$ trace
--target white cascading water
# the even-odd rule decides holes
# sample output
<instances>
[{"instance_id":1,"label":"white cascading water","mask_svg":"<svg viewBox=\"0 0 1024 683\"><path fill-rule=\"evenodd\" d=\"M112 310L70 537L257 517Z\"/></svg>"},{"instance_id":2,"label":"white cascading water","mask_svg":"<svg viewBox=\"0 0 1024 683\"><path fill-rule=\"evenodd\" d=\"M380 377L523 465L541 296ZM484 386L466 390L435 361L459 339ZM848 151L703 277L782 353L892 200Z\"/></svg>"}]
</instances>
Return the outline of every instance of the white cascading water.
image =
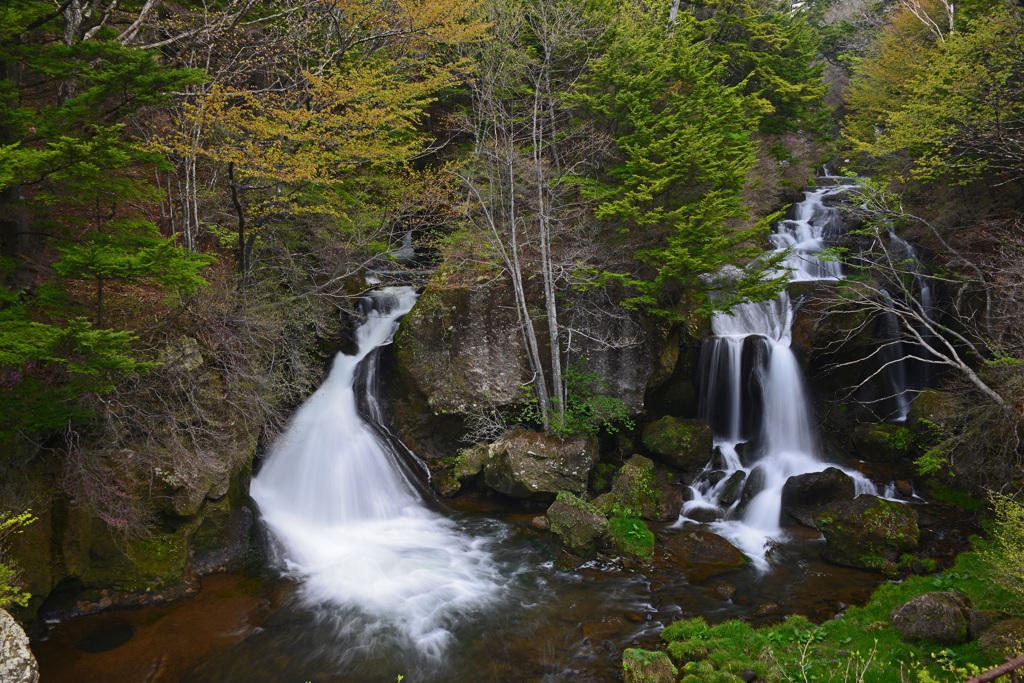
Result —
<instances>
[{"instance_id":1,"label":"white cascading water","mask_svg":"<svg viewBox=\"0 0 1024 683\"><path fill-rule=\"evenodd\" d=\"M782 486L790 476L825 470L830 465L819 459L816 435L802 374L790 346L794 307L785 291L775 300L738 306L728 315L716 315L712 321L713 337L702 345L699 373L702 418L714 427L716 455L691 487L692 498L683 505L683 521L712 521L710 528L735 544L762 570L768 569L767 550L773 541L783 540L784 532L780 524ZM835 280L842 276L838 262L817 258L829 238L841 235L842 224L837 210L824 204L824 198L843 191L842 187L827 187L806 192L805 200L795 206L795 218L781 221L770 239L777 249L791 249L784 263L792 281ZM877 493L875 486L858 472L847 471L855 480L857 493Z\"/></svg>"},{"instance_id":2,"label":"white cascading water","mask_svg":"<svg viewBox=\"0 0 1024 683\"><path fill-rule=\"evenodd\" d=\"M411 480L404 474L399 455L358 413L356 388L359 364L377 362L374 350L391 342L400 318L411 309L417 296L411 287L386 288L368 300L367 321L357 330L358 352L353 356L337 354L327 380L299 409L284 434L276 441L260 473L252 480L251 495L258 504L262 519L276 540L286 573L301 582L301 596L311 605L342 608L358 615L338 620L362 648L371 648L383 641L414 646L418 653L438 658L452 638L450 630L460 616L494 603L504 589L489 547L494 540L460 532L454 522L427 509ZM379 412L372 391L366 390L371 418ZM372 366L361 374L372 379Z\"/></svg>"}]
</instances>

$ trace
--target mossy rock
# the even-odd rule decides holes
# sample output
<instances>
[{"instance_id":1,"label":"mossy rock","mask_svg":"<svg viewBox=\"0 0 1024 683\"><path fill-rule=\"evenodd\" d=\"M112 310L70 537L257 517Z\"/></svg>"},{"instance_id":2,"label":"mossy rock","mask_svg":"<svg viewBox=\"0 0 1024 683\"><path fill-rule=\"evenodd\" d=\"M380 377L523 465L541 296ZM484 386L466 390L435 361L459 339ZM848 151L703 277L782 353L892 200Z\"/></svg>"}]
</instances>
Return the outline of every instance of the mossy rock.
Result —
<instances>
[{"instance_id":1,"label":"mossy rock","mask_svg":"<svg viewBox=\"0 0 1024 683\"><path fill-rule=\"evenodd\" d=\"M935 437L932 425L942 425L955 418L960 410L959 402L954 394L934 389L925 389L911 403L905 426L911 430L914 442L923 447L932 443Z\"/></svg>"},{"instance_id":2,"label":"mossy rock","mask_svg":"<svg viewBox=\"0 0 1024 683\"><path fill-rule=\"evenodd\" d=\"M98 520L94 524L89 566L80 577L84 586L128 592L139 592L178 585L184 580L189 554L189 540L202 521L200 516L181 524L174 532L159 531L146 538L127 540L116 539L109 529Z\"/></svg>"},{"instance_id":3,"label":"mossy rock","mask_svg":"<svg viewBox=\"0 0 1024 683\"><path fill-rule=\"evenodd\" d=\"M636 517L613 517L608 521L609 533L614 549L621 554L642 559L650 559L653 555L655 544L655 537L642 520Z\"/></svg>"},{"instance_id":4,"label":"mossy rock","mask_svg":"<svg viewBox=\"0 0 1024 683\"><path fill-rule=\"evenodd\" d=\"M960 593L948 592L930 592L916 597L893 610L890 618L893 625L905 640L921 641L943 645L959 645L967 642L974 637L972 606L970 600Z\"/></svg>"},{"instance_id":5,"label":"mossy rock","mask_svg":"<svg viewBox=\"0 0 1024 683\"><path fill-rule=\"evenodd\" d=\"M861 495L853 500L834 502L813 517L815 525L825 537L827 544L826 559L841 565L880 570L890 573L895 570L898 557L917 548L919 540L918 516L916 510L907 505L869 495Z\"/></svg>"},{"instance_id":6,"label":"mossy rock","mask_svg":"<svg viewBox=\"0 0 1024 683\"><path fill-rule=\"evenodd\" d=\"M711 427L704 422L667 416L645 426L642 437L643 445L663 461L689 474L697 474L711 458L713 445L713 433Z\"/></svg>"},{"instance_id":7,"label":"mossy rock","mask_svg":"<svg viewBox=\"0 0 1024 683\"><path fill-rule=\"evenodd\" d=\"M677 518L682 502L682 493L671 486L671 476L666 472L657 470L653 461L640 455L633 455L619 471L615 478L611 491L614 497L614 510L616 515L626 517L639 517L650 520L665 521Z\"/></svg>"},{"instance_id":8,"label":"mossy rock","mask_svg":"<svg viewBox=\"0 0 1024 683\"><path fill-rule=\"evenodd\" d=\"M609 521L597 508L568 491L561 491L546 512L550 525L550 530L558 536L563 544L569 551L581 556L586 556L594 553L599 542L607 536L609 531Z\"/></svg>"},{"instance_id":9,"label":"mossy rock","mask_svg":"<svg viewBox=\"0 0 1024 683\"><path fill-rule=\"evenodd\" d=\"M624 651L622 656L624 683L674 683L678 675L678 671L671 661L666 653L635 648L629 648Z\"/></svg>"}]
</instances>

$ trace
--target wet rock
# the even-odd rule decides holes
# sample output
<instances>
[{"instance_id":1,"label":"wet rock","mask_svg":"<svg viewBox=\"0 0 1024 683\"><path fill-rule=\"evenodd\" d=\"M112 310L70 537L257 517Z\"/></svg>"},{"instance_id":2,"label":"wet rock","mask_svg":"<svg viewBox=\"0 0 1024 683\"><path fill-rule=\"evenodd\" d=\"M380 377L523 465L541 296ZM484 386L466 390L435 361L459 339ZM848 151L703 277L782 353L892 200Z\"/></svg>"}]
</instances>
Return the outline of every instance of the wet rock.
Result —
<instances>
[{"instance_id":1,"label":"wet rock","mask_svg":"<svg viewBox=\"0 0 1024 683\"><path fill-rule=\"evenodd\" d=\"M1024 619L1015 618L1001 620L993 624L984 630L979 627L980 634L978 639L981 650L994 658L1001 659L1014 656L1019 653L1020 646L1024 639Z\"/></svg>"},{"instance_id":2,"label":"wet rock","mask_svg":"<svg viewBox=\"0 0 1024 683\"><path fill-rule=\"evenodd\" d=\"M725 507L729 507L738 500L746 479L746 473L742 470L736 470L729 478L723 488L719 500L720 504Z\"/></svg>"},{"instance_id":3,"label":"wet rock","mask_svg":"<svg viewBox=\"0 0 1024 683\"><path fill-rule=\"evenodd\" d=\"M716 598L723 601L731 600L738 589L733 585L728 583L717 583L711 589L711 594Z\"/></svg>"},{"instance_id":4,"label":"wet rock","mask_svg":"<svg viewBox=\"0 0 1024 683\"><path fill-rule=\"evenodd\" d=\"M722 517L723 511L717 507L696 507L687 511L686 516L689 519L701 523L708 523L716 521Z\"/></svg>"},{"instance_id":5,"label":"wet rock","mask_svg":"<svg viewBox=\"0 0 1024 683\"><path fill-rule=\"evenodd\" d=\"M749 560L741 551L725 539L713 533L688 524L682 529L667 533L661 539L664 547L671 557L672 565L692 582L700 581L714 575L747 565Z\"/></svg>"},{"instance_id":6,"label":"wet rock","mask_svg":"<svg viewBox=\"0 0 1024 683\"><path fill-rule=\"evenodd\" d=\"M609 529L608 519L591 504L566 491L562 491L548 509L547 514L551 530L571 552L583 556L592 554L596 549L598 542L607 536Z\"/></svg>"},{"instance_id":7,"label":"wet rock","mask_svg":"<svg viewBox=\"0 0 1024 683\"><path fill-rule=\"evenodd\" d=\"M918 517L916 510L907 505L869 495L861 495L853 500L831 503L814 516L814 522L827 541L826 559L842 565L874 569L887 569L889 563L894 563L901 554L916 549L919 539Z\"/></svg>"},{"instance_id":8,"label":"wet rock","mask_svg":"<svg viewBox=\"0 0 1024 683\"><path fill-rule=\"evenodd\" d=\"M888 462L900 458L910 457L914 451L914 434L907 426L887 423L873 424L857 424L852 431L852 443L857 456L865 460Z\"/></svg>"},{"instance_id":9,"label":"wet rock","mask_svg":"<svg viewBox=\"0 0 1024 683\"><path fill-rule=\"evenodd\" d=\"M639 455L633 455L620 470L614 480L611 493L614 499L613 508L619 516L634 517L657 521L669 521L677 518L682 504L682 495L679 489L671 485L671 475L664 471L658 472L652 460Z\"/></svg>"},{"instance_id":10,"label":"wet rock","mask_svg":"<svg viewBox=\"0 0 1024 683\"><path fill-rule=\"evenodd\" d=\"M513 498L547 501L553 500L559 491L568 491L580 495L586 491L589 474L597 459L598 450L596 438L575 437L563 440L557 437L533 432L517 432L510 436L487 446L488 455L483 469L484 483L493 490Z\"/></svg>"},{"instance_id":11,"label":"wet rock","mask_svg":"<svg viewBox=\"0 0 1024 683\"><path fill-rule=\"evenodd\" d=\"M895 609L889 619L905 640L922 641L944 645L957 645L967 642L974 637L972 619L972 607L969 599L959 593L947 592L934 592L921 595Z\"/></svg>"},{"instance_id":12,"label":"wet rock","mask_svg":"<svg viewBox=\"0 0 1024 683\"><path fill-rule=\"evenodd\" d=\"M643 430L642 439L645 446L663 461L687 473L696 474L706 465L712 455L713 435L711 427L703 422L667 416L647 425Z\"/></svg>"},{"instance_id":13,"label":"wet rock","mask_svg":"<svg viewBox=\"0 0 1024 683\"><path fill-rule=\"evenodd\" d=\"M896 480L894 484L896 491L901 495L907 498L913 497L914 493L914 489L912 483L907 480Z\"/></svg>"},{"instance_id":14,"label":"wet rock","mask_svg":"<svg viewBox=\"0 0 1024 683\"><path fill-rule=\"evenodd\" d=\"M0 608L0 680L4 683L38 683L39 679L38 665L30 649L28 636L12 617L4 610Z\"/></svg>"},{"instance_id":15,"label":"wet rock","mask_svg":"<svg viewBox=\"0 0 1024 683\"><path fill-rule=\"evenodd\" d=\"M625 649L622 656L624 683L674 683L678 675L678 671L671 661L666 653L645 650L637 648Z\"/></svg>"},{"instance_id":16,"label":"wet rock","mask_svg":"<svg viewBox=\"0 0 1024 683\"><path fill-rule=\"evenodd\" d=\"M536 516L531 521L531 526L536 529L541 530L550 530L550 523L549 519L545 516Z\"/></svg>"},{"instance_id":17,"label":"wet rock","mask_svg":"<svg viewBox=\"0 0 1024 683\"><path fill-rule=\"evenodd\" d=\"M760 617L764 617L777 615L782 612L782 608L777 602L767 602L759 605L755 610L754 615Z\"/></svg>"},{"instance_id":18,"label":"wet rock","mask_svg":"<svg viewBox=\"0 0 1024 683\"><path fill-rule=\"evenodd\" d=\"M852 478L837 468L831 467L821 472L798 475L789 478L783 486L781 497L782 523L795 523L814 528L814 515L827 504L844 500L852 500L855 495L855 485Z\"/></svg>"},{"instance_id":19,"label":"wet rock","mask_svg":"<svg viewBox=\"0 0 1024 683\"><path fill-rule=\"evenodd\" d=\"M765 468L759 465L752 469L746 480L740 499L741 506L744 507L756 496L764 490L767 482L767 476Z\"/></svg>"}]
</instances>

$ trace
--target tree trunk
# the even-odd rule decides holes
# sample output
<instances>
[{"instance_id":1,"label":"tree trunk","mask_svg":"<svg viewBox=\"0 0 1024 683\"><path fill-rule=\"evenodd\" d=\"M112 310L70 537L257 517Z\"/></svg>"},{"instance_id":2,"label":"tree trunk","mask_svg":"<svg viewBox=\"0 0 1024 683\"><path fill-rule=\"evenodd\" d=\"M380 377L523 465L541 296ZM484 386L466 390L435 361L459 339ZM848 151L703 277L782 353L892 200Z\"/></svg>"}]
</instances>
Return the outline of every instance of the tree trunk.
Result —
<instances>
[{"instance_id":1,"label":"tree trunk","mask_svg":"<svg viewBox=\"0 0 1024 683\"><path fill-rule=\"evenodd\" d=\"M228 167L229 184L232 202L237 215L237 264L239 275L239 283L241 288L245 287L248 268L246 253L246 242L245 235L246 223L244 209L240 199L234 171L234 162L229 162Z\"/></svg>"}]
</instances>

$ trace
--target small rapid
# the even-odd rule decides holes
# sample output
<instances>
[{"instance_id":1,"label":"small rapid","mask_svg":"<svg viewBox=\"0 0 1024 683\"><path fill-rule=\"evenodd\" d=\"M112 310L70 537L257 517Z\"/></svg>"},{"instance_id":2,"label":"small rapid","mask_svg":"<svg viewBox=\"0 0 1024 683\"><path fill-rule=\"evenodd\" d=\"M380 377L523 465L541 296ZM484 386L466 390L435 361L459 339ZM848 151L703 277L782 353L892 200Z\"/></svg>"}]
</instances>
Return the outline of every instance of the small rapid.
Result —
<instances>
[{"instance_id":1,"label":"small rapid","mask_svg":"<svg viewBox=\"0 0 1024 683\"><path fill-rule=\"evenodd\" d=\"M372 415L380 416L372 381L376 371L377 349L390 343L401 318L412 308L417 296L411 287L383 289L364 302L365 323L357 330L358 352L353 356L337 354L327 380L299 409L284 434L275 442L261 471L252 481L251 494L276 545L278 560L286 575L301 583L301 600L323 609L324 618L362 649L410 647L427 657L439 658L451 641L454 624L468 614L501 601L507 578L502 576L492 551L497 535L475 533L427 508L395 444L382 433L382 426L364 421L358 407L360 397Z\"/></svg>"}]
</instances>

